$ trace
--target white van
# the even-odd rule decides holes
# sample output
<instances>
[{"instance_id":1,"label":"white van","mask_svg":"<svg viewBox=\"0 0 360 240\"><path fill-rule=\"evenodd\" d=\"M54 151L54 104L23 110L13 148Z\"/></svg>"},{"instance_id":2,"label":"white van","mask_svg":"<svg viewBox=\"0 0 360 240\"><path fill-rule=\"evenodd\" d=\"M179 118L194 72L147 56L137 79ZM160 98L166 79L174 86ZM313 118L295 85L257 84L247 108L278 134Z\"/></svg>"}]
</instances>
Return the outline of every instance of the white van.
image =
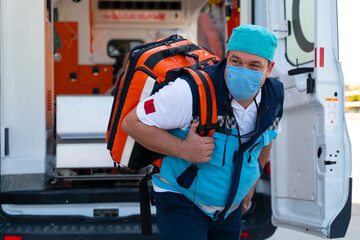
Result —
<instances>
[{"instance_id":1,"label":"white van","mask_svg":"<svg viewBox=\"0 0 360 240\"><path fill-rule=\"evenodd\" d=\"M351 147L346 127L344 105L344 80L339 62L336 0L272 0L266 1L250 0L163 0L0 0L0 115L1 123L0 202L0 239L8 240L47 239L157 239L156 210L153 206L153 236L142 237L138 185L145 172L133 172L115 168L106 147L105 137L112 101L111 88L117 80L128 51L136 45L174 34L178 34L201 46L206 46L220 57L224 56L227 40L232 28L240 24L255 24L264 26L274 32L279 40L272 76L282 82L285 88L284 114L281 123L281 132L273 145L270 162L257 187L250 210L244 215L242 239L264 239L270 237L278 226L296 230L326 238L345 237L351 214Z\"/></svg>"}]
</instances>

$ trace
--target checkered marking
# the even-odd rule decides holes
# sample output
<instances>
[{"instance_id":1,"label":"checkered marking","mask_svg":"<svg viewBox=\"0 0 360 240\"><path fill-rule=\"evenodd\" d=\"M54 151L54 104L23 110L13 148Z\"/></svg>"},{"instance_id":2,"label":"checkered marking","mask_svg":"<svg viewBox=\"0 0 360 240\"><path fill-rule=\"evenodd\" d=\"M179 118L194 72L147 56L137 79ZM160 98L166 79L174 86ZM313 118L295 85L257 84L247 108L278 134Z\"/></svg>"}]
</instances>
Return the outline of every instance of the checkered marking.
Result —
<instances>
[{"instance_id":1,"label":"checkered marking","mask_svg":"<svg viewBox=\"0 0 360 240\"><path fill-rule=\"evenodd\" d=\"M280 117L276 117L273 122L272 124L266 131L274 130L277 129L278 126L280 121Z\"/></svg>"},{"instance_id":2,"label":"checkered marking","mask_svg":"<svg viewBox=\"0 0 360 240\"><path fill-rule=\"evenodd\" d=\"M234 116L218 116L218 122L220 127L223 127L228 129L232 128L230 129L236 129L237 127L237 122Z\"/></svg>"},{"instance_id":3,"label":"checkered marking","mask_svg":"<svg viewBox=\"0 0 360 240\"><path fill-rule=\"evenodd\" d=\"M218 116L218 118L217 122L218 122L220 127L223 127L229 129L236 129L237 127L237 123L235 117L231 116ZM193 116L191 124L192 123L199 121L199 117L194 117Z\"/></svg>"}]
</instances>

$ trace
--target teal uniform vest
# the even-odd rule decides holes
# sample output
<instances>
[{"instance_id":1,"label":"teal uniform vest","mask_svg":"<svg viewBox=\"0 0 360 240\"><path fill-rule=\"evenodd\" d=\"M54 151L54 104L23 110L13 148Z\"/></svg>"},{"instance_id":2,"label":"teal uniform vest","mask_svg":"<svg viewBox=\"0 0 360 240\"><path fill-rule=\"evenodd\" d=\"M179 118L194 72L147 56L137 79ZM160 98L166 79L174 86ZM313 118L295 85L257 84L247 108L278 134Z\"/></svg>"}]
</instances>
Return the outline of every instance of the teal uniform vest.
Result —
<instances>
[{"instance_id":1,"label":"teal uniform vest","mask_svg":"<svg viewBox=\"0 0 360 240\"><path fill-rule=\"evenodd\" d=\"M239 206L244 198L259 178L262 170L258 160L259 155L263 147L267 146L277 135L277 125L282 115L284 92L282 83L274 79L270 78L266 80L262 88L261 104L259 104L256 128L252 133L250 140L243 144L237 136L239 136L236 120L232 113L228 91L224 79L224 71L226 64L226 58L221 63L203 69L208 73L214 84L217 102L218 119L219 127L212 136L215 141L215 147L210 161L206 163L194 164L182 159L170 156L164 158L162 164L161 169L159 174L153 176L154 185L172 191L180 192L196 204L206 214L213 220L223 221L227 216ZM170 130L170 133L180 138L185 139L190 128L184 130L178 129ZM198 100L193 93L193 112L197 112ZM192 90L191 81L188 81Z\"/></svg>"}]
</instances>

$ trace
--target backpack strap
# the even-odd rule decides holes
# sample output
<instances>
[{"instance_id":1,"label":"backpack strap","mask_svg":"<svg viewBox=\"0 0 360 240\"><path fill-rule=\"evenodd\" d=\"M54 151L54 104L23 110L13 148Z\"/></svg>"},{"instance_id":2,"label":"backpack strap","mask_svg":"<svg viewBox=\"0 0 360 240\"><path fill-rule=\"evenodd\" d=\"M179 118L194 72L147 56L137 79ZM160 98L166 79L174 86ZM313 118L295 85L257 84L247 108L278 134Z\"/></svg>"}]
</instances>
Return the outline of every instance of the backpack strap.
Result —
<instances>
[{"instance_id":1,"label":"backpack strap","mask_svg":"<svg viewBox=\"0 0 360 240\"><path fill-rule=\"evenodd\" d=\"M217 117L216 99L214 87L212 82L209 76L205 71L197 69L186 68L184 69L188 74L192 82L196 87L196 91L191 91L197 96L193 96L193 99L198 99L198 101L194 100L193 113L193 116L199 115L199 126L197 131L200 136L210 136L216 131L214 130L218 128ZM194 109L198 109L198 115L196 112Z\"/></svg>"},{"instance_id":2,"label":"backpack strap","mask_svg":"<svg viewBox=\"0 0 360 240\"><path fill-rule=\"evenodd\" d=\"M213 84L208 74L202 70L187 68L183 68L188 74L190 82L189 83L193 95L193 117L198 115L200 124L197 131L200 136L210 136L214 133L218 126L217 121L217 113L215 92ZM152 232L152 221L150 209L150 196L148 190L148 185L147 183L152 173L149 173L141 180L139 185L141 216L141 227L143 236L150 235ZM189 188L193 182L197 174L198 167L192 163L177 179L179 185L185 188ZM159 169L161 168L162 158L152 163Z\"/></svg>"}]
</instances>

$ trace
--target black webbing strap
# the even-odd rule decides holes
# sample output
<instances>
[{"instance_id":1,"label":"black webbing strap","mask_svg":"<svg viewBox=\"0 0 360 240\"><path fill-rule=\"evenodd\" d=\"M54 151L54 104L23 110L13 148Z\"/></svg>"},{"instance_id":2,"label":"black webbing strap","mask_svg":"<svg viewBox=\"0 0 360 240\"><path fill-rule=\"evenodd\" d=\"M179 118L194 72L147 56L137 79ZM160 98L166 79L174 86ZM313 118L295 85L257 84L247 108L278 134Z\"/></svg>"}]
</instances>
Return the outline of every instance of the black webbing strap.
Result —
<instances>
[{"instance_id":1,"label":"black webbing strap","mask_svg":"<svg viewBox=\"0 0 360 240\"><path fill-rule=\"evenodd\" d=\"M141 228L142 234L143 235L151 235L152 233L152 220L150 204L150 197L148 189L148 180L150 179L150 175L148 174L142 178L139 185L140 203Z\"/></svg>"},{"instance_id":2,"label":"black webbing strap","mask_svg":"<svg viewBox=\"0 0 360 240\"><path fill-rule=\"evenodd\" d=\"M200 50L200 48L194 44L186 44L188 45L183 45L171 48L166 49L155 53L148 57L148 58L144 63L144 65L148 67L150 70L154 69L157 64L162 60L166 58L172 57L177 55L181 55L185 53L190 52L197 50Z\"/></svg>"}]
</instances>

